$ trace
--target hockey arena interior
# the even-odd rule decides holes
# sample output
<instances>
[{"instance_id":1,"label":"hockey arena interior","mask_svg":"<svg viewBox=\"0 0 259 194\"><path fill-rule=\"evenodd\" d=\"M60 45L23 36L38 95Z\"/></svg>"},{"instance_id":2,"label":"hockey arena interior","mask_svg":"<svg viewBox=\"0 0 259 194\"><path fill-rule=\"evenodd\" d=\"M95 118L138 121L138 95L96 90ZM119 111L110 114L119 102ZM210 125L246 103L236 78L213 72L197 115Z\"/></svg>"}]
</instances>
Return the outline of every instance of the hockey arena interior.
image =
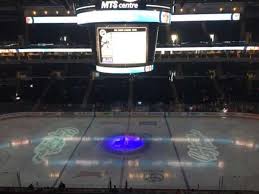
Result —
<instances>
[{"instance_id":1,"label":"hockey arena interior","mask_svg":"<svg viewBox=\"0 0 259 194\"><path fill-rule=\"evenodd\" d=\"M111 193L162 194L252 194L259 192L259 29L259 0L0 0L0 193L45 193L98 194Z\"/></svg>"}]
</instances>

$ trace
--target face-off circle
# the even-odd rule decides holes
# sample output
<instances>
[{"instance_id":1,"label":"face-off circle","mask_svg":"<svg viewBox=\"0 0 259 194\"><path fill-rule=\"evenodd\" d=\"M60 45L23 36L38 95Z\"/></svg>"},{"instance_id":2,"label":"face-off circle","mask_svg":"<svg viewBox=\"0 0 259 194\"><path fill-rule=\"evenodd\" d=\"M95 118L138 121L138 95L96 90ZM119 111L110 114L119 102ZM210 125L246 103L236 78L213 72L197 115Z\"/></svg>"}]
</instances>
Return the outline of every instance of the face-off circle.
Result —
<instances>
[{"instance_id":1,"label":"face-off circle","mask_svg":"<svg viewBox=\"0 0 259 194\"><path fill-rule=\"evenodd\" d=\"M106 151L118 154L130 154L135 153L141 150L145 147L145 143L144 138L133 134L118 134L120 135L116 135L108 137L104 140L103 145L103 146Z\"/></svg>"}]
</instances>

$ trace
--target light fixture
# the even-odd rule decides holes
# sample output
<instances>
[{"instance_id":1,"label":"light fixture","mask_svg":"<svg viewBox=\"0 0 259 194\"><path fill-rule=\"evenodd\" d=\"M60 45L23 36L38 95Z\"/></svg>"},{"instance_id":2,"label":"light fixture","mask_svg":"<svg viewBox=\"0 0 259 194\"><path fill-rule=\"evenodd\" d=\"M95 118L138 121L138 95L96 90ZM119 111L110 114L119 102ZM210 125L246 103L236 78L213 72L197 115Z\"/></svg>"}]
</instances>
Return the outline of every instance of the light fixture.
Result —
<instances>
[{"instance_id":1,"label":"light fixture","mask_svg":"<svg viewBox=\"0 0 259 194\"><path fill-rule=\"evenodd\" d=\"M180 10L181 14L183 12L183 8L181 8Z\"/></svg>"},{"instance_id":2,"label":"light fixture","mask_svg":"<svg viewBox=\"0 0 259 194\"><path fill-rule=\"evenodd\" d=\"M237 9L235 6L233 9L234 13Z\"/></svg>"},{"instance_id":3,"label":"light fixture","mask_svg":"<svg viewBox=\"0 0 259 194\"><path fill-rule=\"evenodd\" d=\"M171 71L170 69L169 74L169 81L174 82L174 80L176 76L176 71Z\"/></svg>"},{"instance_id":4,"label":"light fixture","mask_svg":"<svg viewBox=\"0 0 259 194\"><path fill-rule=\"evenodd\" d=\"M71 53L77 53L88 52L92 52L92 49L90 48L29 48L27 49L18 49L18 53L44 53L49 52L62 53L66 52ZM1 54L1 50L0 48L0 52Z\"/></svg>"},{"instance_id":5,"label":"light fixture","mask_svg":"<svg viewBox=\"0 0 259 194\"><path fill-rule=\"evenodd\" d=\"M18 102L21 98L17 92L16 95L16 99Z\"/></svg>"},{"instance_id":6,"label":"light fixture","mask_svg":"<svg viewBox=\"0 0 259 194\"><path fill-rule=\"evenodd\" d=\"M179 22L196 21L235 21L240 20L240 13L220 13L216 14L186 14L172 15L171 20L171 22Z\"/></svg>"},{"instance_id":7,"label":"light fixture","mask_svg":"<svg viewBox=\"0 0 259 194\"><path fill-rule=\"evenodd\" d=\"M227 46L223 47L213 46L211 47L174 47L168 48L170 47L164 48L156 48L156 51L159 52L163 53L168 52L185 52L207 51L244 51L255 50L259 50L259 48L254 48L250 46L247 47L247 48L244 46Z\"/></svg>"},{"instance_id":8,"label":"light fixture","mask_svg":"<svg viewBox=\"0 0 259 194\"><path fill-rule=\"evenodd\" d=\"M174 45L178 40L178 35L176 34L172 34L171 37L171 39Z\"/></svg>"},{"instance_id":9,"label":"light fixture","mask_svg":"<svg viewBox=\"0 0 259 194\"><path fill-rule=\"evenodd\" d=\"M67 12L68 16L70 13L69 9Z\"/></svg>"},{"instance_id":10,"label":"light fixture","mask_svg":"<svg viewBox=\"0 0 259 194\"><path fill-rule=\"evenodd\" d=\"M34 16L35 14L36 16L37 12L35 10L32 12Z\"/></svg>"},{"instance_id":11,"label":"light fixture","mask_svg":"<svg viewBox=\"0 0 259 194\"><path fill-rule=\"evenodd\" d=\"M210 37L211 42L214 42L215 40L215 34L211 34L209 35Z\"/></svg>"},{"instance_id":12,"label":"light fixture","mask_svg":"<svg viewBox=\"0 0 259 194\"><path fill-rule=\"evenodd\" d=\"M228 109L227 108L223 108L222 112L223 110L223 113L227 113L228 111Z\"/></svg>"},{"instance_id":13,"label":"light fixture","mask_svg":"<svg viewBox=\"0 0 259 194\"><path fill-rule=\"evenodd\" d=\"M44 13L46 16L48 13L48 11L45 10Z\"/></svg>"},{"instance_id":14,"label":"light fixture","mask_svg":"<svg viewBox=\"0 0 259 194\"><path fill-rule=\"evenodd\" d=\"M218 164L218 168L224 168L224 162L223 161L219 161Z\"/></svg>"},{"instance_id":15,"label":"light fixture","mask_svg":"<svg viewBox=\"0 0 259 194\"><path fill-rule=\"evenodd\" d=\"M56 15L60 14L59 13L58 9L56 12Z\"/></svg>"},{"instance_id":16,"label":"light fixture","mask_svg":"<svg viewBox=\"0 0 259 194\"><path fill-rule=\"evenodd\" d=\"M114 11L106 10L104 11L93 11L82 13L80 13L76 16L57 16L49 17L45 16L41 17L26 17L26 23L29 24L59 24L57 23L64 24L83 24L98 23L121 22L139 22L150 23L148 22L161 23L182 22L207 21L235 21L240 20L240 13L228 13L206 14L187 14L167 15L171 18L165 21L160 19L160 14L158 11L130 10L116 10ZM150 11L152 13L146 13Z\"/></svg>"},{"instance_id":17,"label":"light fixture","mask_svg":"<svg viewBox=\"0 0 259 194\"><path fill-rule=\"evenodd\" d=\"M218 10L221 12L224 10L222 7Z\"/></svg>"}]
</instances>

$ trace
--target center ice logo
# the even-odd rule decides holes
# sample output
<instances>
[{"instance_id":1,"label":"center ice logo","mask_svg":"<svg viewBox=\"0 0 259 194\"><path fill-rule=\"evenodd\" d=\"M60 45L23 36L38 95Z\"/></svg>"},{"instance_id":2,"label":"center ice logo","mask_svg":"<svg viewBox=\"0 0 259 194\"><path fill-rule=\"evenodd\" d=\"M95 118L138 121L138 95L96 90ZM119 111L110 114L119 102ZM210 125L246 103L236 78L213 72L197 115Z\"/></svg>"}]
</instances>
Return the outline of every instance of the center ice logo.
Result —
<instances>
[{"instance_id":1,"label":"center ice logo","mask_svg":"<svg viewBox=\"0 0 259 194\"><path fill-rule=\"evenodd\" d=\"M209 162L216 161L218 156L219 156L219 152L217 151L217 147L212 144L212 139L209 138L202 134L200 131L192 129L189 134L186 135L186 137L190 143L188 146L189 152L188 150L188 155L192 158L201 162Z\"/></svg>"},{"instance_id":2,"label":"center ice logo","mask_svg":"<svg viewBox=\"0 0 259 194\"><path fill-rule=\"evenodd\" d=\"M75 128L60 128L55 131L48 133L48 136L43 138L42 142L39 145L35 147L34 152L35 154L32 160L34 163L38 164L43 162L46 161L46 157L48 156L57 154L61 152L65 145L65 140L64 138L74 137L75 135L79 134L79 130Z\"/></svg>"}]
</instances>

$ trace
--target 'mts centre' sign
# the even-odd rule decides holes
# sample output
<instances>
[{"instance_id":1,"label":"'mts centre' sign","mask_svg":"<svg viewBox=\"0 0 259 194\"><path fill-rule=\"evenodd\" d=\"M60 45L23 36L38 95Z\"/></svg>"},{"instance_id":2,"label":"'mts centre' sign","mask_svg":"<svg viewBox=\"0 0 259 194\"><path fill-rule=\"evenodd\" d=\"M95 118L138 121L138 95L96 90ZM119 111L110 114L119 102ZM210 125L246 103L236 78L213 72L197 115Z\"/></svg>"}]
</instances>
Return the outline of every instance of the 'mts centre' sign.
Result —
<instances>
[{"instance_id":1,"label":"'mts centre' sign","mask_svg":"<svg viewBox=\"0 0 259 194\"><path fill-rule=\"evenodd\" d=\"M138 0L104 0L102 1L101 2L101 9L138 9L139 7L139 5Z\"/></svg>"}]
</instances>

